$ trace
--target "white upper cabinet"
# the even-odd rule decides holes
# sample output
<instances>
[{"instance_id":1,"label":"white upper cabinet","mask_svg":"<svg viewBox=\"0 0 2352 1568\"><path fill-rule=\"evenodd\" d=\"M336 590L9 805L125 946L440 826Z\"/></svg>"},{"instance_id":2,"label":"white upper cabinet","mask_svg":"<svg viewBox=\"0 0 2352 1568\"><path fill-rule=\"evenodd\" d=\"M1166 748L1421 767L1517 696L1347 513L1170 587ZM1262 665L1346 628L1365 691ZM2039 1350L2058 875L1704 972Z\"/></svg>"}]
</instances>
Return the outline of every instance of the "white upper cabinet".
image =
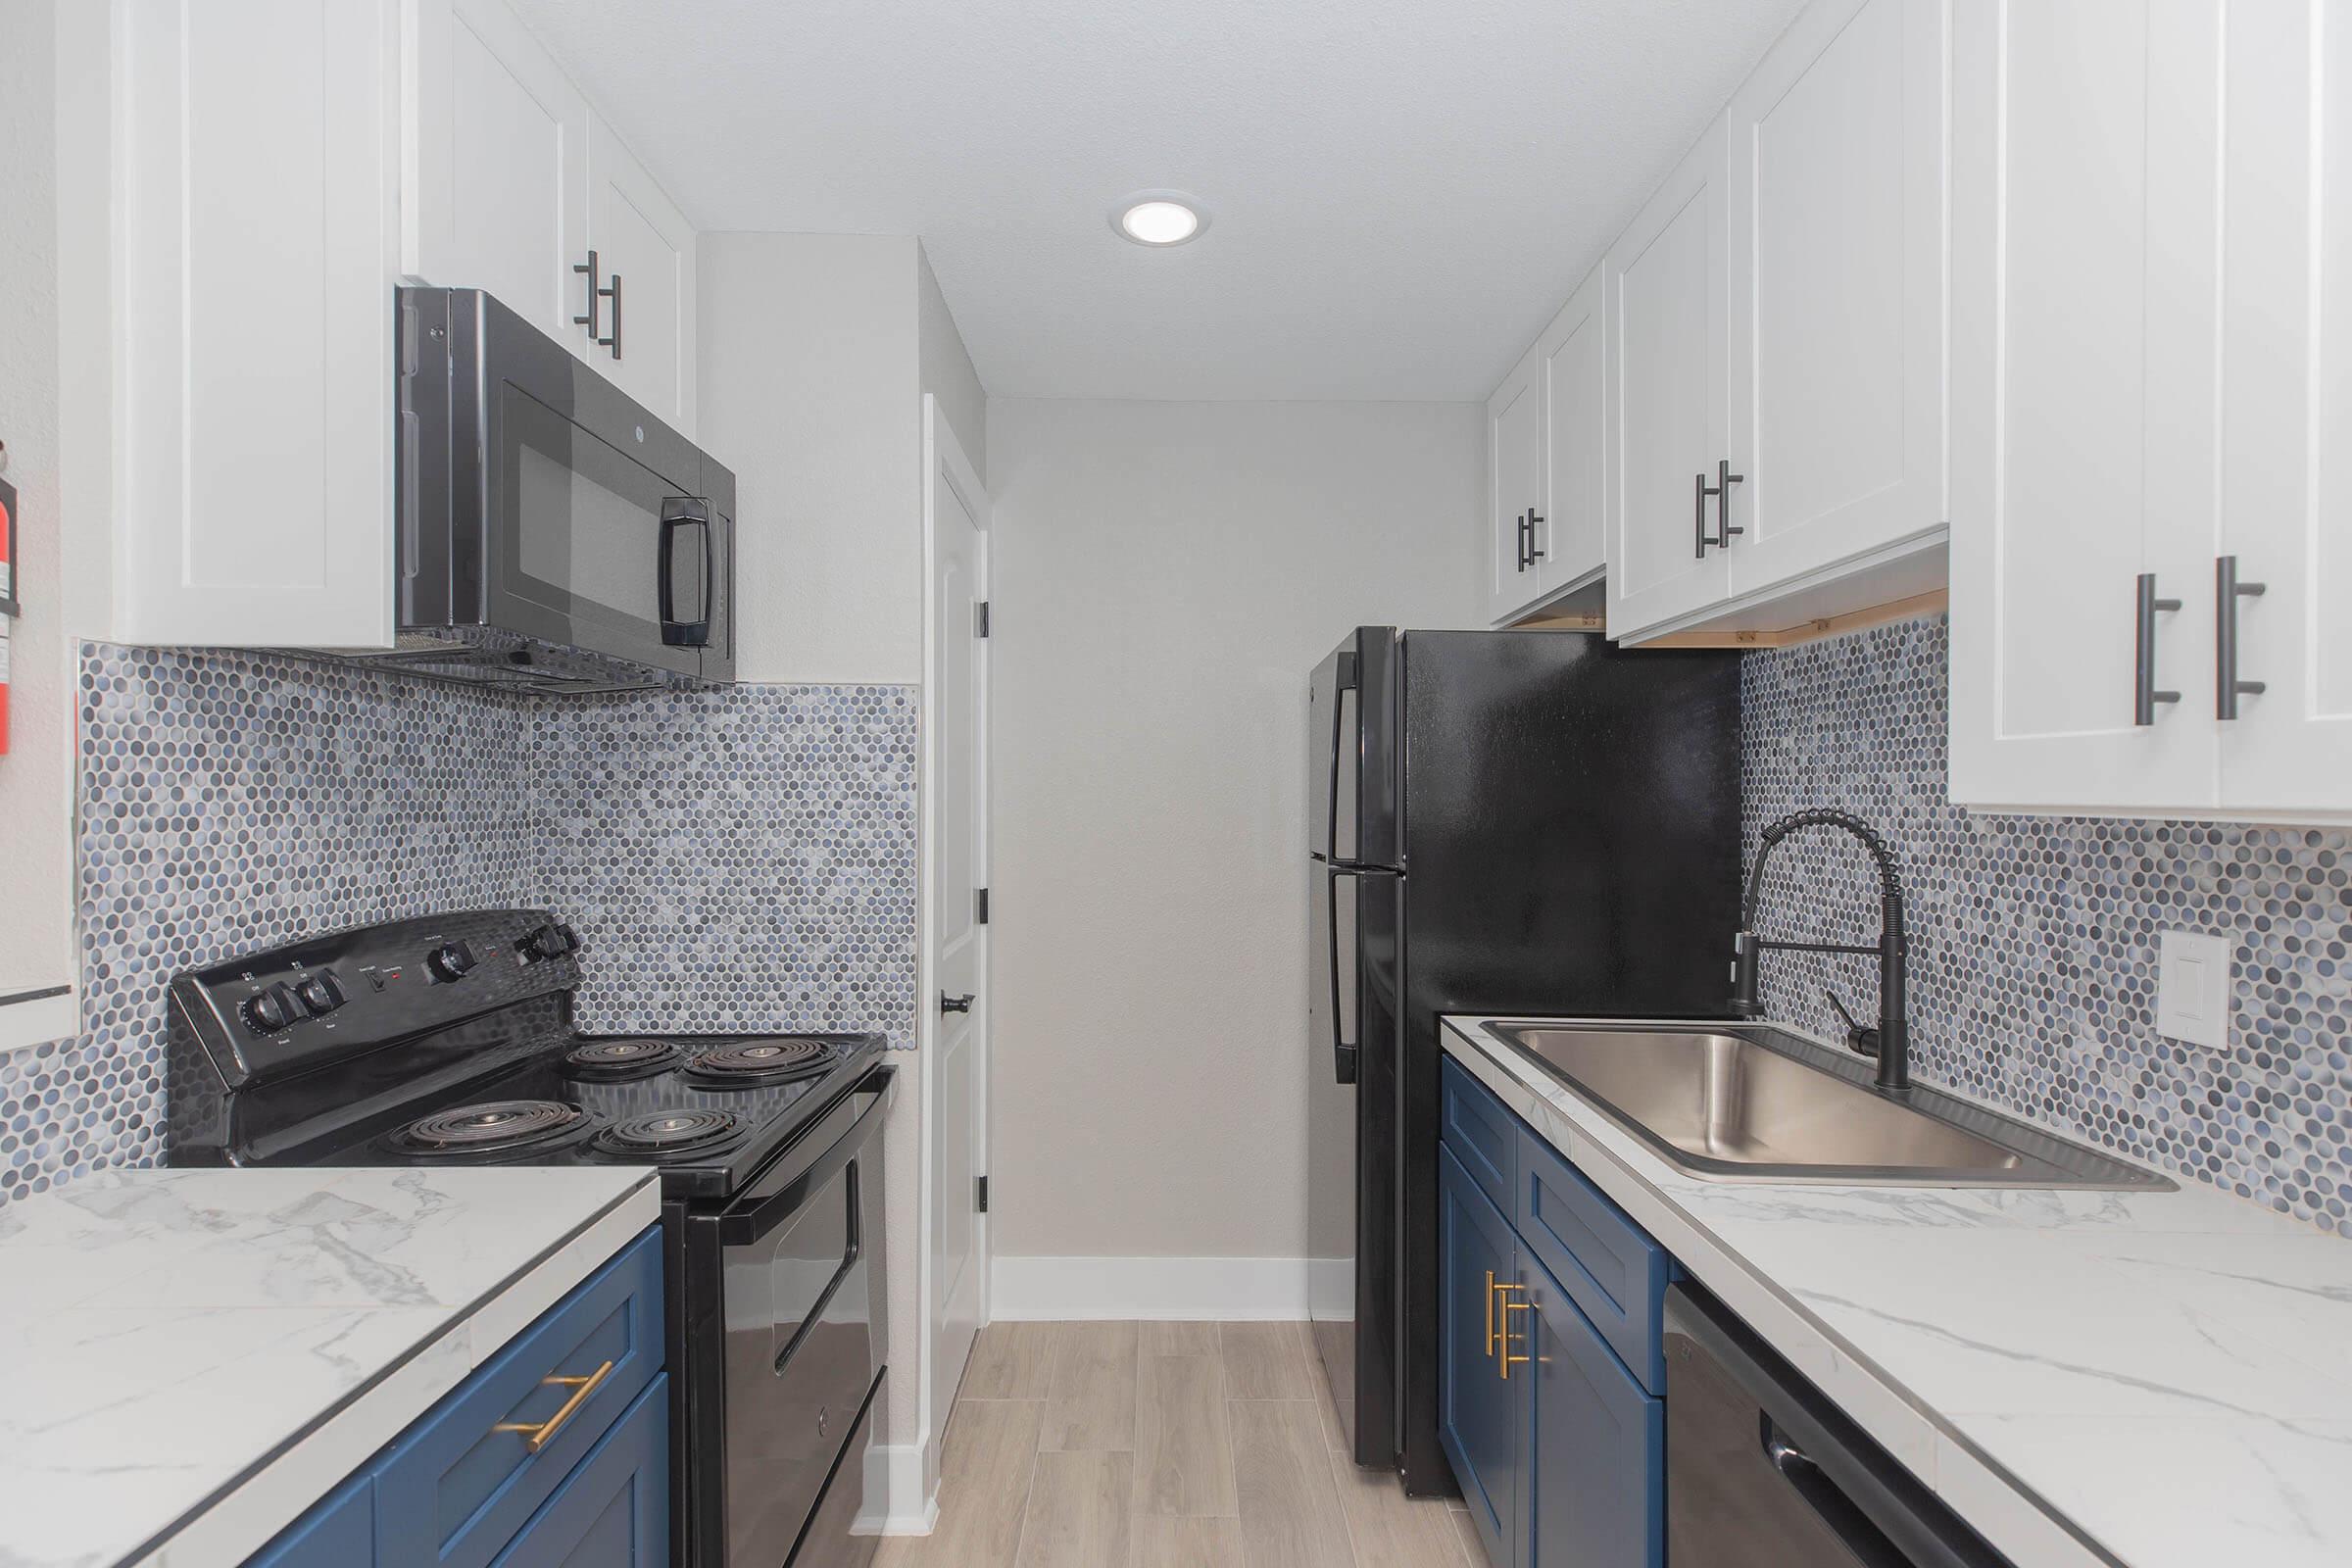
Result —
<instances>
[{"instance_id":1,"label":"white upper cabinet","mask_svg":"<svg viewBox=\"0 0 2352 1568\"><path fill-rule=\"evenodd\" d=\"M1820 0L1799 16L1735 96L1727 113L1728 462L1740 480L1721 504L1731 515L1730 594L1751 596L1939 532L1945 523L1944 7L1936 0Z\"/></svg>"},{"instance_id":2,"label":"white upper cabinet","mask_svg":"<svg viewBox=\"0 0 2352 1568\"><path fill-rule=\"evenodd\" d=\"M413 0L416 63L408 83L415 104L405 163L403 271L434 285L484 288L548 335L584 355L589 345L576 319L588 310L587 263L591 118L586 100L500 0Z\"/></svg>"},{"instance_id":3,"label":"white upper cabinet","mask_svg":"<svg viewBox=\"0 0 2352 1568\"><path fill-rule=\"evenodd\" d=\"M2194 0L2140 7L2038 3L1960 7L1954 24L1954 332L1951 794L1969 806L2109 812L2342 818L2352 806L2352 636L2340 612L2352 527L2324 504L2347 439L2347 203L2338 183L2352 141L2328 104L2345 105L2346 45L2322 24L2323 0L2241 6ZM2218 592L2225 560L2260 596ZM2235 677L2260 691L2222 691L2234 637Z\"/></svg>"},{"instance_id":4,"label":"white upper cabinet","mask_svg":"<svg viewBox=\"0 0 2352 1568\"><path fill-rule=\"evenodd\" d=\"M674 426L693 434L694 234L681 214L503 0L407 0L415 48L404 93L411 105L404 164L403 271L419 282L485 289Z\"/></svg>"},{"instance_id":5,"label":"white upper cabinet","mask_svg":"<svg viewBox=\"0 0 2352 1568\"><path fill-rule=\"evenodd\" d=\"M589 359L634 399L678 429L693 433L695 234L676 208L611 130L600 120L592 126L589 161L588 237L601 273L598 335Z\"/></svg>"},{"instance_id":6,"label":"white upper cabinet","mask_svg":"<svg viewBox=\"0 0 2352 1568\"><path fill-rule=\"evenodd\" d=\"M1712 532L1719 514L1710 496L1725 448L1724 138L1720 118L1617 240L1602 265L1606 378L1604 402L1604 519L1609 575L1607 617L1611 633L1620 636L1690 615L1726 598L1729 561Z\"/></svg>"},{"instance_id":7,"label":"white upper cabinet","mask_svg":"<svg viewBox=\"0 0 2352 1568\"><path fill-rule=\"evenodd\" d=\"M1533 519L1542 514L1543 387L1537 351L1532 347L1488 401L1488 473L1489 607L1491 619L1502 620L1521 612L1543 596L1541 557L1531 551L1532 535L1544 524Z\"/></svg>"},{"instance_id":8,"label":"white upper cabinet","mask_svg":"<svg viewBox=\"0 0 2352 1568\"><path fill-rule=\"evenodd\" d=\"M399 0L279 0L270 5L131 6L119 11L120 70L113 115L121 180L112 241L119 283L109 325L116 341L74 351L112 355L120 380L113 434L118 478L112 637L135 643L386 647L392 638L393 286L399 247Z\"/></svg>"},{"instance_id":9,"label":"white upper cabinet","mask_svg":"<svg viewBox=\"0 0 2352 1568\"><path fill-rule=\"evenodd\" d=\"M1544 415L1543 452L1544 507L1531 532L1542 552L1541 571L1544 596L1592 583L1603 569L1605 559L1603 465L1605 366L1601 270L1596 267L1544 332L1538 345Z\"/></svg>"}]
</instances>

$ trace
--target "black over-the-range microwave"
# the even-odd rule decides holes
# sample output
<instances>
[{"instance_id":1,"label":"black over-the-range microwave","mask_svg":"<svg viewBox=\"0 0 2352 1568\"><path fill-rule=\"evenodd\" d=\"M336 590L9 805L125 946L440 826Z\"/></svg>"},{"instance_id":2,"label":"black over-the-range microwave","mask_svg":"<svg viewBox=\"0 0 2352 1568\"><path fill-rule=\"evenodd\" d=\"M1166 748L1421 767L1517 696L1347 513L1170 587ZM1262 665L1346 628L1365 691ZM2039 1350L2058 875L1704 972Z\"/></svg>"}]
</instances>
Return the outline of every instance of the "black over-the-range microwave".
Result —
<instances>
[{"instance_id":1,"label":"black over-the-range microwave","mask_svg":"<svg viewBox=\"0 0 2352 1568\"><path fill-rule=\"evenodd\" d=\"M734 670L733 584L735 475L565 349L482 290L406 287L397 291L397 644L391 652L339 655L433 678L541 691L599 691L732 681Z\"/></svg>"}]
</instances>

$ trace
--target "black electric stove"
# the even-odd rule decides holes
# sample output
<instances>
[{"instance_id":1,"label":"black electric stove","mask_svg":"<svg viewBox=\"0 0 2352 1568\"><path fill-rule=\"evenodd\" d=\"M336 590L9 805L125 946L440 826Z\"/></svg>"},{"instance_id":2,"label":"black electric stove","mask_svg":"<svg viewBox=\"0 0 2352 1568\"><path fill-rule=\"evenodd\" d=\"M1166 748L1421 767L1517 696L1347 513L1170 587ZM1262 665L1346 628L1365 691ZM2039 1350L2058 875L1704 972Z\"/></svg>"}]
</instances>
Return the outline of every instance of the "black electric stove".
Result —
<instances>
[{"instance_id":1,"label":"black electric stove","mask_svg":"<svg viewBox=\"0 0 2352 1568\"><path fill-rule=\"evenodd\" d=\"M884 1366L881 1129L894 1079L880 1034L590 1035L572 1025L581 942L568 925L542 910L469 910L330 933L174 977L168 1043L167 1160L174 1165L639 1165L659 1170L662 1196L672 1405L673 1561L697 1568L816 1568L863 1561L871 1542L848 1533L860 1499L834 1494L863 1485L862 1446L880 1441Z\"/></svg>"}]
</instances>

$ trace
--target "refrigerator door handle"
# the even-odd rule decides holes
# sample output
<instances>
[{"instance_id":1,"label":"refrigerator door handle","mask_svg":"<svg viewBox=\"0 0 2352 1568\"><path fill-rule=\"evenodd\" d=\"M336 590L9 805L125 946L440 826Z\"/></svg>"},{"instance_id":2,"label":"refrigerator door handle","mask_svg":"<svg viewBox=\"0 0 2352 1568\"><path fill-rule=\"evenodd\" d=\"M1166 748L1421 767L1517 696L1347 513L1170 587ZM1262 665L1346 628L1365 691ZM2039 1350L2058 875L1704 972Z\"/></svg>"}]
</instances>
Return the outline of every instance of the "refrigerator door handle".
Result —
<instances>
[{"instance_id":1,"label":"refrigerator door handle","mask_svg":"<svg viewBox=\"0 0 2352 1568\"><path fill-rule=\"evenodd\" d=\"M1331 730L1327 760L1327 807L1323 853L1327 860L1339 860L1340 789L1342 746L1347 726L1345 720L1349 704L1343 700L1343 694L1358 691L1357 662L1354 653L1343 651L1336 656L1334 687L1331 704ZM1351 846L1350 858L1360 846Z\"/></svg>"},{"instance_id":2,"label":"refrigerator door handle","mask_svg":"<svg viewBox=\"0 0 2352 1568\"><path fill-rule=\"evenodd\" d=\"M1326 885L1329 943L1328 972L1331 995L1332 1038L1336 1083L1347 1087L1358 1082L1358 1044L1348 1039L1347 1015L1343 1010L1343 990L1341 980L1341 948L1338 886L1343 877L1350 882L1352 897L1361 883L1355 874L1333 867L1327 872ZM1354 974L1353 951L1357 922L1350 920L1350 993Z\"/></svg>"}]
</instances>

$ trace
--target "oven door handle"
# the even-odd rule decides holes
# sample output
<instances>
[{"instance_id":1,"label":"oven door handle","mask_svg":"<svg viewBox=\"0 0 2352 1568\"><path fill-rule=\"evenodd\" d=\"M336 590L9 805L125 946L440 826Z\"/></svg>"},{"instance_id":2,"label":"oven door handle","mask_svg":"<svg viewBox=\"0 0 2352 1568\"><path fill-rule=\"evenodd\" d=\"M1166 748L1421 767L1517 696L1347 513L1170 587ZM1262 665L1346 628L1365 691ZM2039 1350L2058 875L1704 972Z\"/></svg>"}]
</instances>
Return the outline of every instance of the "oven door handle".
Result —
<instances>
[{"instance_id":1,"label":"oven door handle","mask_svg":"<svg viewBox=\"0 0 2352 1568\"><path fill-rule=\"evenodd\" d=\"M784 1348L773 1357L772 1368L780 1376L789 1362L813 1330L823 1319L826 1310L862 1256L864 1249L860 1200L861 1174L859 1165L853 1159L847 1166L848 1238L842 1261Z\"/></svg>"},{"instance_id":2,"label":"oven door handle","mask_svg":"<svg viewBox=\"0 0 2352 1568\"><path fill-rule=\"evenodd\" d=\"M872 1095L872 1101L843 1134L794 1171L787 1162L784 1176L771 1193L756 1197L747 1207L719 1215L718 1236L722 1247L752 1246L767 1237L806 1207L810 1197L858 1156L863 1147L878 1133L892 1097L896 1067L878 1064L861 1080L857 1093Z\"/></svg>"}]
</instances>

